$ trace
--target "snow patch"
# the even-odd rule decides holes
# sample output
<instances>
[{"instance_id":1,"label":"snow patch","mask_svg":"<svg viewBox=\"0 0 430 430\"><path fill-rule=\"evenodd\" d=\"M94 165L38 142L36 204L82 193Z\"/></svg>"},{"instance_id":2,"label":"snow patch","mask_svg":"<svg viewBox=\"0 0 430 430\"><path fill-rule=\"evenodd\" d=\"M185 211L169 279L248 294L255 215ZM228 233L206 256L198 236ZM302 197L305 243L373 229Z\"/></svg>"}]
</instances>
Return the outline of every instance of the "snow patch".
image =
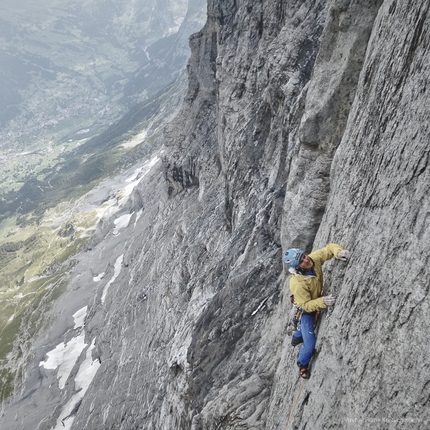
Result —
<instances>
[{"instance_id":1,"label":"snow patch","mask_svg":"<svg viewBox=\"0 0 430 430\"><path fill-rule=\"evenodd\" d=\"M161 151L160 155L156 155L142 165L143 166L134 170L133 174L125 180L125 184L121 184L121 188L112 187L111 192L111 197L106 201L104 201L102 205L95 208L95 213L98 219L107 218L111 217L127 204L129 198L133 191L145 176L160 159Z\"/></svg>"},{"instance_id":2,"label":"snow patch","mask_svg":"<svg viewBox=\"0 0 430 430\"><path fill-rule=\"evenodd\" d=\"M87 305L76 312L73 316L75 324L74 329L80 328L84 327L84 323L88 307Z\"/></svg>"},{"instance_id":3,"label":"snow patch","mask_svg":"<svg viewBox=\"0 0 430 430\"><path fill-rule=\"evenodd\" d=\"M87 345L85 342L85 333L81 332L80 334L66 343L62 343L58 345L52 350L47 353L47 360L39 362L39 366L42 366L46 369L54 370L58 368L57 374L57 378L59 381L59 387L60 389L64 388L66 382L77 360L84 349ZM73 314L74 322L74 329L83 328L88 306L85 306Z\"/></svg>"},{"instance_id":4,"label":"snow patch","mask_svg":"<svg viewBox=\"0 0 430 430\"><path fill-rule=\"evenodd\" d=\"M74 366L81 353L87 344L85 344L85 334L83 333L78 336L73 338L68 342L59 344L56 348L47 353L48 359L39 363L39 366L42 366L46 369L50 369L54 370L58 368L57 375L57 379L59 379L59 388L63 389L72 369Z\"/></svg>"},{"instance_id":5,"label":"snow patch","mask_svg":"<svg viewBox=\"0 0 430 430\"><path fill-rule=\"evenodd\" d=\"M96 282L98 282L104 278L105 274L105 272L103 272L101 273L95 277L93 277L93 281Z\"/></svg>"},{"instance_id":6,"label":"snow patch","mask_svg":"<svg viewBox=\"0 0 430 430\"><path fill-rule=\"evenodd\" d=\"M72 339L67 343L61 343L53 350L47 353L48 359L39 363L47 369L58 369L57 376L59 380L59 388L63 389L77 360L81 354L83 350L87 347L84 361L80 365L77 373L74 379L74 391L76 392L63 407L55 427L50 430L71 430L73 422L75 417L72 413L78 404L83 398L89 386L96 374L100 366L99 360L92 360L92 351L95 346L95 337L89 347L84 341L86 332L82 331L82 333ZM85 306L73 314L75 325L74 329L83 327L88 307Z\"/></svg>"},{"instance_id":7,"label":"snow patch","mask_svg":"<svg viewBox=\"0 0 430 430\"><path fill-rule=\"evenodd\" d=\"M127 227L128 227L129 224L133 213L132 214L128 214L121 216L114 221L115 227L115 228L113 232L114 235L118 235L120 231L121 230Z\"/></svg>"},{"instance_id":8,"label":"snow patch","mask_svg":"<svg viewBox=\"0 0 430 430\"><path fill-rule=\"evenodd\" d=\"M147 131L145 129L144 131L135 136L131 139L121 144L122 147L126 149L132 148L136 146L144 141L147 135Z\"/></svg>"},{"instance_id":9,"label":"snow patch","mask_svg":"<svg viewBox=\"0 0 430 430\"><path fill-rule=\"evenodd\" d=\"M135 230L138 221L140 218L143 212L143 209L141 209L137 212L134 224L134 227L133 227Z\"/></svg>"},{"instance_id":10,"label":"snow patch","mask_svg":"<svg viewBox=\"0 0 430 430\"><path fill-rule=\"evenodd\" d=\"M56 427L52 430L71 430L75 416L71 415L76 406L83 398L89 386L96 374L100 366L100 362L97 360L92 361L92 351L95 345L95 338L86 352L86 357L80 366L77 374L75 378L75 391L79 391L74 395L73 395L64 407L59 417L58 416Z\"/></svg>"},{"instance_id":11,"label":"snow patch","mask_svg":"<svg viewBox=\"0 0 430 430\"><path fill-rule=\"evenodd\" d=\"M104 287L101 299L101 303L104 304L108 290L112 284L121 272L122 264L124 255L122 253L122 255L118 257L115 263L114 268L114 274L111 280Z\"/></svg>"},{"instance_id":12,"label":"snow patch","mask_svg":"<svg viewBox=\"0 0 430 430\"><path fill-rule=\"evenodd\" d=\"M118 205L122 207L127 202L129 197L133 191L145 176L151 169L160 159L158 155L155 155L152 159L148 161L140 168L136 169L133 175L126 180L129 184L125 186L121 193L121 198L118 199Z\"/></svg>"}]
</instances>

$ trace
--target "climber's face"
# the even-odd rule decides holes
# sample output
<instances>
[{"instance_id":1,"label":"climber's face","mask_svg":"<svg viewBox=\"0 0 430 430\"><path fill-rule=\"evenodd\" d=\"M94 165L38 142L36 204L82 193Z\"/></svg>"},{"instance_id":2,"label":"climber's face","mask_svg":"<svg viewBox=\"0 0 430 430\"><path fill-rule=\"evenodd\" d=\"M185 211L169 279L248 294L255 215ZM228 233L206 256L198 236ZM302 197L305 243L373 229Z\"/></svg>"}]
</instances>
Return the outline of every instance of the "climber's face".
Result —
<instances>
[{"instance_id":1,"label":"climber's face","mask_svg":"<svg viewBox=\"0 0 430 430\"><path fill-rule=\"evenodd\" d=\"M312 268L314 264L313 260L307 255L305 254L303 254L300 260L300 263L298 267L303 269L308 270Z\"/></svg>"}]
</instances>

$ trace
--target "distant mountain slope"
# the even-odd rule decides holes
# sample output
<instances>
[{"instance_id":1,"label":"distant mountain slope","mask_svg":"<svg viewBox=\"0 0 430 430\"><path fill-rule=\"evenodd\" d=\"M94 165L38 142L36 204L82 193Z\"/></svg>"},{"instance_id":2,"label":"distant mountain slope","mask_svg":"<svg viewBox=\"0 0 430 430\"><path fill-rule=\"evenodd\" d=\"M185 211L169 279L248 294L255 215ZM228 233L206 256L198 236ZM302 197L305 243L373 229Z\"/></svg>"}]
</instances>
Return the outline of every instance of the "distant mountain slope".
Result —
<instances>
[{"instance_id":1,"label":"distant mountain slope","mask_svg":"<svg viewBox=\"0 0 430 430\"><path fill-rule=\"evenodd\" d=\"M131 126L130 118L134 118L134 125L157 115L157 99L165 90L167 95L171 86L185 66L189 55L188 38L191 33L201 28L205 15L205 0L186 0L164 1L159 0L126 2L106 0L76 1L51 0L43 4L23 0L15 2L6 2L2 10L0 33L2 48L0 55L0 157L5 163L0 164L0 219L7 217L19 208L22 214L37 209L40 214L48 199L55 203L48 195L53 190L43 184L47 179L53 183L67 182L71 172L82 169L91 162L82 158L79 154L98 151L109 149L106 140L112 140L112 130L117 138ZM92 180L84 173L75 184L80 186L106 174L118 164L115 160L112 165L98 168L104 170L98 174L91 168ZM67 193L58 193L56 198L67 198ZM120 125L125 114L127 127ZM143 112L145 102L151 111ZM173 107L179 103L174 95ZM106 158L112 155L105 153L102 157ZM74 187L73 179L68 188Z\"/></svg>"},{"instance_id":2,"label":"distant mountain slope","mask_svg":"<svg viewBox=\"0 0 430 430\"><path fill-rule=\"evenodd\" d=\"M42 4L35 2L20 0L2 5L2 15L0 19L0 39L2 43L0 70L0 87L4 96L0 99L0 123L2 128L9 125L8 131L18 138L19 132L9 122L15 118L23 135L38 134L40 122L77 120L86 115L98 116L123 111L132 104L151 96L176 78L186 62L189 55L187 38L190 34L200 28L204 19L204 2L200 0L156 0L127 2L112 0L93 0L83 3L78 1L50 0ZM137 87L133 83L137 79L139 92L129 89ZM145 80L140 76L144 68ZM165 50L172 49L169 56Z\"/></svg>"},{"instance_id":3,"label":"distant mountain slope","mask_svg":"<svg viewBox=\"0 0 430 430\"><path fill-rule=\"evenodd\" d=\"M0 75L3 107L9 116L5 117L0 129L0 273L2 280L0 291L0 398L8 397L15 377L20 380L22 361L10 352L16 346L23 352L22 330L27 316L34 324L31 330L38 330L44 318L32 319L39 305L50 303L51 287L55 285L60 288L52 296L58 297L68 271L75 264L72 256L85 247L91 239L99 216L110 195L109 188L88 213L78 214L81 202L110 177L122 174L161 148L163 127L178 110L183 100L187 85L184 69L189 56L188 37L203 25L205 14L205 0L112 2L108 1L73 2L55 1L38 4L31 2L6 2L1 18L0 35L3 49L0 53ZM140 79L138 91L126 94L125 85L131 85L140 72L145 79Z\"/></svg>"}]
</instances>

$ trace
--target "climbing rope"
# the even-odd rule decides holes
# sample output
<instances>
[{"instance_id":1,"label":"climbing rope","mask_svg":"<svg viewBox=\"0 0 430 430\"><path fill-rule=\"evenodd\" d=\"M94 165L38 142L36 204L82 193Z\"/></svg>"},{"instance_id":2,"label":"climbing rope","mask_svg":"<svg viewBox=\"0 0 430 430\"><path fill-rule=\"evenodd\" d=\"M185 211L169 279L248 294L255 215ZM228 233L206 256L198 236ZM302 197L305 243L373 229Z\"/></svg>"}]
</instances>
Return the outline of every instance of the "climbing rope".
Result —
<instances>
[{"instance_id":1,"label":"climbing rope","mask_svg":"<svg viewBox=\"0 0 430 430\"><path fill-rule=\"evenodd\" d=\"M290 422L296 407L298 399L302 389L304 381L304 379L302 379L296 397L287 422L286 430L288 430Z\"/></svg>"}]
</instances>

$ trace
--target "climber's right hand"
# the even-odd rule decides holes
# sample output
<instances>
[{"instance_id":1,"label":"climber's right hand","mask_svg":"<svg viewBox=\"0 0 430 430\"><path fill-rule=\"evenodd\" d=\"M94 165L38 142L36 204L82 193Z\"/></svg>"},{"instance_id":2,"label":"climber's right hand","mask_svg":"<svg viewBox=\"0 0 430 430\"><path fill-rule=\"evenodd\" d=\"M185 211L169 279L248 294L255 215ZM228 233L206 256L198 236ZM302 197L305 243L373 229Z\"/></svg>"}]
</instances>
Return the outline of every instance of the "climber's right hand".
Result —
<instances>
[{"instance_id":1,"label":"climber's right hand","mask_svg":"<svg viewBox=\"0 0 430 430\"><path fill-rule=\"evenodd\" d=\"M323 299L326 306L332 306L334 305L336 301L336 297L335 297L332 295L327 295L329 296L324 296Z\"/></svg>"}]
</instances>

